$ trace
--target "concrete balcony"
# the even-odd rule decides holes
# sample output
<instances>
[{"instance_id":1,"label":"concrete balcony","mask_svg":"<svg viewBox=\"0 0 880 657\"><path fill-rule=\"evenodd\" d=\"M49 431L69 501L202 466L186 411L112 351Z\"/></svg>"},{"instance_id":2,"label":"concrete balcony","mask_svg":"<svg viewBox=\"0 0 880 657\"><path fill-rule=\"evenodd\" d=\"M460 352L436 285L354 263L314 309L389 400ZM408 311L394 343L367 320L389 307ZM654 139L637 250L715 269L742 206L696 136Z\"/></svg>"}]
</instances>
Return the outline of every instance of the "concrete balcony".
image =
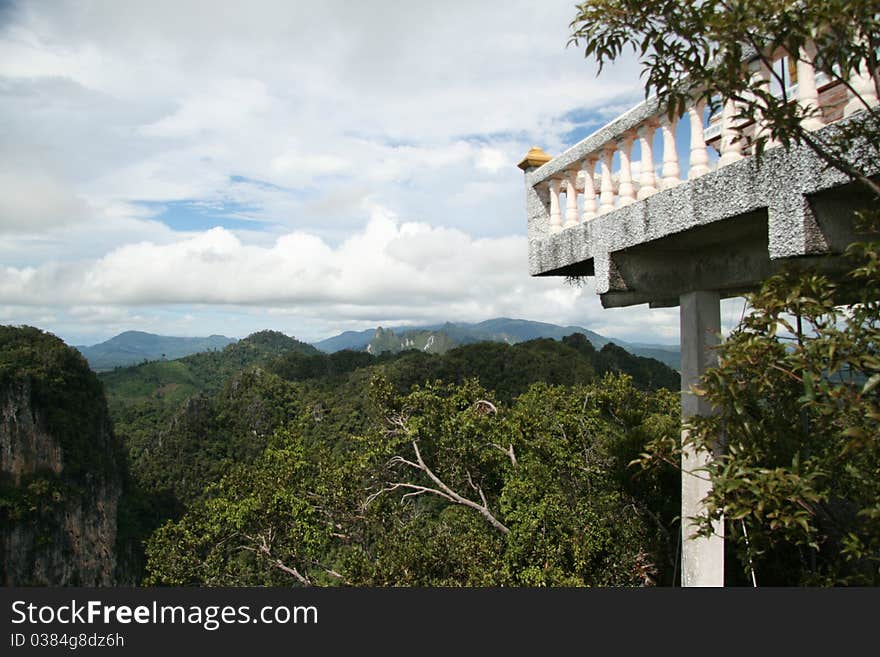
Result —
<instances>
[{"instance_id":1,"label":"concrete balcony","mask_svg":"<svg viewBox=\"0 0 880 657\"><path fill-rule=\"evenodd\" d=\"M751 148L755 136L770 135L760 121L747 125L736 125L738 110L729 99L715 116L708 117L703 106L688 107L685 121L668 120L656 101L649 98L554 159L534 147L519 165L525 172L530 274L536 276L592 276L603 306L679 306L680 321L683 445L691 418L714 412L705 399L693 392L702 375L716 363L720 338L720 299L749 292L786 262L835 275L848 269L840 254L858 237L854 229L854 212L871 205L873 198L805 146L787 149L769 144L759 163ZM862 99L850 94L847 87L815 76L809 52L791 62L782 52L776 76L759 61L745 63L756 84L789 83L784 93L805 110L803 128L822 138L849 122L866 120L864 105L878 105L873 82L865 73L856 73L848 81ZM719 522L712 537L692 538L695 526L682 521L682 586L721 586L724 582L724 525ZM682 456L682 519L700 515L709 484L697 471L718 454L696 453L685 446ZM868 177L880 174L875 145L857 143L847 158ZM633 161L633 148L638 141L639 160Z\"/></svg>"},{"instance_id":2,"label":"concrete balcony","mask_svg":"<svg viewBox=\"0 0 880 657\"><path fill-rule=\"evenodd\" d=\"M760 125L744 125L743 138L736 141L735 108L728 102L714 117L708 117L704 107L690 107L680 127L662 115L656 100L649 98L552 160L534 148L520 165L525 175L529 246L529 273L534 276L595 276L595 287L605 308L648 303L654 306L678 306L681 295L694 290L716 290L723 297L740 295L777 270L780 263L787 260L833 273L843 264L834 257L856 238L852 223L853 211L869 202L868 196L839 172L828 168L808 147L766 149L759 166L751 151L750 139L765 128ZM829 83L800 61L797 68L797 82L786 90L793 101L821 109L821 116L811 119L808 129L818 132L835 130L840 121L860 121L860 103L853 102L844 85ZM870 175L880 174L880 162L865 161L862 168ZM639 143L640 159L632 161L633 145ZM868 102L878 102L866 84ZM763 75L758 65L752 64L753 75ZM653 137L659 129L663 139Z\"/></svg>"}]
</instances>

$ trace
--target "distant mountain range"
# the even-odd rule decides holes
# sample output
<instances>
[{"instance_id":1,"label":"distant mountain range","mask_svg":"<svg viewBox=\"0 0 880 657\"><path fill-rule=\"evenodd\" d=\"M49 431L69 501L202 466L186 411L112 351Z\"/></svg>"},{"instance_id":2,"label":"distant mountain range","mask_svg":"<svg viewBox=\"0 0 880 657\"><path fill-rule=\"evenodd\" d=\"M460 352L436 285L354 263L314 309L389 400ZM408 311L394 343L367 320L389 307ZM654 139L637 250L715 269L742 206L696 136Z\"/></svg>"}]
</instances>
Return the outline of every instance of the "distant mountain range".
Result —
<instances>
[{"instance_id":1,"label":"distant mountain range","mask_svg":"<svg viewBox=\"0 0 880 657\"><path fill-rule=\"evenodd\" d=\"M416 327L380 327L359 331L350 331L313 343L314 347L330 354L342 350L365 351L374 354L414 349L431 353L444 353L455 347L480 342L501 342L513 344L539 338L561 339L574 333L582 333L598 349L611 342L638 356L654 358L677 370L680 366L680 354L678 348L664 345L636 344L609 338L580 326L563 326L520 319L496 318L477 323L450 322ZM162 336L138 331L128 331L97 345L76 347L86 358L95 371L104 371L154 360L172 360L200 352L223 349L238 340L220 335L190 338Z\"/></svg>"},{"instance_id":2,"label":"distant mountain range","mask_svg":"<svg viewBox=\"0 0 880 657\"><path fill-rule=\"evenodd\" d=\"M104 342L91 346L75 346L85 357L94 371L110 370L116 367L134 365L144 361L165 360L173 360L204 351L221 350L237 340L219 335L212 335L208 337L176 337L162 336L139 331L126 331Z\"/></svg>"},{"instance_id":3,"label":"distant mountain range","mask_svg":"<svg viewBox=\"0 0 880 657\"><path fill-rule=\"evenodd\" d=\"M414 327L398 327L369 329L362 331L349 331L312 344L319 349L331 353L345 349L368 352L378 354L387 351L395 352L407 349L417 349L431 353L443 353L457 346L486 341L512 344L539 338L550 338L558 340L574 333L582 333L598 350L610 341L636 355L654 358L675 369L680 368L680 353L677 347L663 345L635 344L606 337L588 329L577 326L563 326L521 319L498 318L476 323L448 323Z\"/></svg>"}]
</instances>

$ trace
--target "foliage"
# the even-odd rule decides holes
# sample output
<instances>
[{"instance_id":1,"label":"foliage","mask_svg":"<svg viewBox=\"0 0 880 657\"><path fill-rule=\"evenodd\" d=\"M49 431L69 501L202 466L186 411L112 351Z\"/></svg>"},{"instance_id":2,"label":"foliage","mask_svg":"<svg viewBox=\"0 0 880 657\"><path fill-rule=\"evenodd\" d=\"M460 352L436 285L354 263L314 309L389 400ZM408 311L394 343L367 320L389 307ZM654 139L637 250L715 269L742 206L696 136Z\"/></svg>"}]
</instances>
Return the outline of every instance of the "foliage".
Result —
<instances>
[{"instance_id":1,"label":"foliage","mask_svg":"<svg viewBox=\"0 0 880 657\"><path fill-rule=\"evenodd\" d=\"M834 305L842 289L821 276L773 277L753 299L755 311L722 347L722 366L708 373L703 383L708 399L722 411L717 418L701 420L694 438L696 446L704 449L712 435L723 429L729 452L708 469L715 488L707 501L709 518L728 514L734 533L747 526L751 543L742 542L741 553L757 562L767 552L780 562L787 551L789 576L806 584L880 584L880 389L876 386L880 380L880 244L856 246L850 251L862 258L852 273L860 302L843 308ZM802 331L786 315L801 318Z\"/></svg>"},{"instance_id":2,"label":"foliage","mask_svg":"<svg viewBox=\"0 0 880 657\"><path fill-rule=\"evenodd\" d=\"M46 424L45 430L57 441L63 453L65 478L80 480L95 477L117 476L119 464L123 459L119 445L112 437L108 412L102 385L79 352L69 347L56 337L32 327L0 326L0 391L11 397L19 392L29 395L31 406ZM109 435L109 442L99 439Z\"/></svg>"},{"instance_id":3,"label":"foliage","mask_svg":"<svg viewBox=\"0 0 880 657\"><path fill-rule=\"evenodd\" d=\"M83 491L55 474L49 472L28 475L21 478L17 485L0 485L0 527L10 527L23 521L46 518L54 519L54 514L63 503L72 497L82 496Z\"/></svg>"},{"instance_id":4,"label":"foliage","mask_svg":"<svg viewBox=\"0 0 880 657\"><path fill-rule=\"evenodd\" d=\"M872 72L877 87L877 54L880 41L880 9L875 0L723 0L679 3L662 0L589 0L578 5L570 43L583 44L585 55L596 59L600 68L618 58L626 49L633 49L642 64L646 95L655 94L670 115L681 116L692 102L703 99L715 108L723 100L735 101L740 128L762 119L770 129L752 142L759 155L772 139L786 147L802 144L820 156L825 162L862 183L875 194L880 194L880 186L864 174L866 165L880 156L880 110L866 106L859 121L839 123L835 129L816 134L802 127L802 120L820 110L803 106L786 95L785 84L769 58L780 47L794 60L800 59L812 63L816 70L851 88L851 73L858 68ZM769 86L754 83L743 64L746 55L760 57L783 89L780 96Z\"/></svg>"},{"instance_id":5,"label":"foliage","mask_svg":"<svg viewBox=\"0 0 880 657\"><path fill-rule=\"evenodd\" d=\"M475 377L487 388L495 392L502 401L509 402L527 390L532 383L541 382L565 385L594 381L604 373L624 371L633 374L636 386L652 389L663 387L677 389L681 383L677 373L656 360L634 356L613 345L606 345L599 353L581 334L574 334L559 341L546 338L509 345L501 343L480 343L459 347L451 350L441 357L417 352L402 352L399 358L389 362L382 370L398 390L405 391L418 384L433 380L459 383Z\"/></svg>"},{"instance_id":6,"label":"foliage","mask_svg":"<svg viewBox=\"0 0 880 657\"><path fill-rule=\"evenodd\" d=\"M477 377L499 400L510 403L533 382L570 385L597 380L599 373L627 370L633 374L626 389L678 386L678 374L658 362L621 352L610 358L613 346L597 353L585 339L574 336L563 341L539 340L513 345L482 343L454 349L442 356L413 351L375 356L365 352L307 353L295 347L276 357L262 356L237 371L235 359L224 361L228 353L201 354L176 361L149 364L104 375L113 404L111 408L127 444L133 484L120 513L120 526L137 562L136 536L144 539L158 529L150 541L150 582L179 583L208 582L283 583L294 577L266 555L266 548L311 583L341 583L330 571L344 572L348 583L489 583L499 580L494 573L503 566L503 542L469 511L453 507L415 516L390 498L375 501L362 511L368 489L379 480L390 457L386 420L393 402L415 394L440 380L470 388ZM286 484L287 502L323 500L318 513L303 512L301 519L278 518L252 487L280 467L278 459L292 459L294 454L306 454L304 464L285 464L300 474ZM432 540L450 555L429 574L404 561L404 552L437 562L423 551ZM482 552L488 561L470 563L466 575L455 569L451 543ZM301 530L303 535L330 531L331 539L300 554L286 536ZM255 540L242 539L243 525L232 525L224 510L239 506L255 503L247 534ZM626 449L639 451L644 437L637 421L619 434ZM183 389L188 380L196 392L181 402L169 390L167 374L174 372ZM389 387L382 403L368 393L377 374ZM652 513L671 521L665 493ZM641 414L636 399L666 397L639 392L631 398L631 413ZM634 485L623 494L657 493ZM669 549L664 538L661 553L666 564ZM630 476L621 469L619 482L629 482ZM257 521L265 523L265 531L254 533ZM189 550L188 555L174 553L173 547ZM632 454L614 461L626 464ZM313 525L301 527L307 516ZM439 406L429 415L436 420Z\"/></svg>"},{"instance_id":7,"label":"foliage","mask_svg":"<svg viewBox=\"0 0 880 657\"><path fill-rule=\"evenodd\" d=\"M761 584L880 584L880 470L878 320L880 292L880 243L853 244L848 250L854 265L848 277L833 281L818 273L786 273L770 278L750 300L753 310L720 348L720 365L705 374L700 391L717 411L717 415L695 419L689 439L697 450L714 450L720 436L726 450L705 469L713 488L705 500L707 513L699 519L702 534L712 533L711 523L724 517L741 566ZM870 238L878 233L880 186L867 173L880 154L880 113L855 92L851 79L855 69L869 72L877 90L880 7L876 2L857 0L766 1L748 0L678 3L655 0L591 0L578 6L571 39L603 65L619 57L625 48L632 47L643 65L647 95L655 92L670 115L680 115L694 99L736 102L741 126L761 119L770 131L751 142L758 160L770 137L785 147L804 146L867 190L870 205L857 214ZM801 122L816 110L805 107L782 94L775 95L744 72L744 59L756 56L769 66L769 54L781 47L795 60L807 61L834 82L845 85L864 105L862 112L819 132L809 132ZM640 460L643 465L678 463L680 448L676 439L662 436L652 441Z\"/></svg>"},{"instance_id":8,"label":"foliage","mask_svg":"<svg viewBox=\"0 0 880 657\"><path fill-rule=\"evenodd\" d=\"M157 531L150 541L147 551L151 573L146 583L226 585L284 585L297 573L300 583L310 583L309 574L315 558L321 554L329 539L329 525L320 522L318 511L304 495L305 487L320 475L306 459L302 444L297 444L282 433L276 437L277 446L270 447L249 467L237 466L217 484L211 487L206 497L195 504L179 523L168 523Z\"/></svg>"},{"instance_id":9,"label":"foliage","mask_svg":"<svg viewBox=\"0 0 880 657\"><path fill-rule=\"evenodd\" d=\"M689 439L697 450L708 450L721 435L727 450L705 470L714 485L706 500L707 514L699 519L702 534L711 534L711 522L725 518L743 570L754 570L758 583L824 585L851 584L880 584L880 423L880 243L852 245L848 253L857 260L848 281L836 284L821 275L784 274L770 278L750 300L754 310L719 348L720 366L707 371L700 388L718 415L696 419ZM676 461L679 453L676 441L663 438L652 442L641 463ZM841 298L854 303L847 306L837 305Z\"/></svg>"},{"instance_id":10,"label":"foliage","mask_svg":"<svg viewBox=\"0 0 880 657\"><path fill-rule=\"evenodd\" d=\"M380 376L370 382L373 411L363 434L345 439L334 449L313 445L293 426L277 431L263 454L250 464L233 469L178 521L166 524L148 542L148 584L206 584L495 585L629 585L671 581L675 546L667 541L676 505L674 480L653 474L634 484L626 467L648 437L677 428L677 398L669 392L639 392L626 376L609 376L599 384L571 387L535 385L508 407L496 402L491 393L472 380L459 385L431 384L401 396ZM414 449L428 470L413 469ZM426 489L449 491L444 497Z\"/></svg>"}]
</instances>

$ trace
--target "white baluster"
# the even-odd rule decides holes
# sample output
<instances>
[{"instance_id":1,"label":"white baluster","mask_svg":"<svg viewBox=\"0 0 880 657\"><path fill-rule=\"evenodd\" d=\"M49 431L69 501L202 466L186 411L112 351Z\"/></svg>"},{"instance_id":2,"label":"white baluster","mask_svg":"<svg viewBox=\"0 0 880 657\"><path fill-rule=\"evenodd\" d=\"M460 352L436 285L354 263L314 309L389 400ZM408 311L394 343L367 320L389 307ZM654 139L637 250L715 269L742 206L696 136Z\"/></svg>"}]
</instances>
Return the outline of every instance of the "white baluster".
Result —
<instances>
[{"instance_id":1,"label":"white baluster","mask_svg":"<svg viewBox=\"0 0 880 657\"><path fill-rule=\"evenodd\" d=\"M760 89L765 92L769 92L771 82L772 72L770 68L763 59L758 62L758 67L752 74L752 85ZM762 137L766 138L765 149L773 148L779 145L779 142L772 138L769 122L761 111L761 115L756 120L754 138L757 139ZM762 102L760 106L765 107L767 104Z\"/></svg>"},{"instance_id":2,"label":"white baluster","mask_svg":"<svg viewBox=\"0 0 880 657\"><path fill-rule=\"evenodd\" d=\"M619 184L618 190L620 207L636 202L635 190L632 183L631 162L631 153L635 136L631 131L624 134L619 143L620 161Z\"/></svg>"},{"instance_id":3,"label":"white baluster","mask_svg":"<svg viewBox=\"0 0 880 657\"><path fill-rule=\"evenodd\" d=\"M679 184L680 180L680 168L678 162L678 158L675 141L675 133L677 122L675 118L670 119L664 116L661 122L661 127L663 138L663 163L661 172L662 178L661 185L663 189L668 189Z\"/></svg>"},{"instance_id":4,"label":"white baluster","mask_svg":"<svg viewBox=\"0 0 880 657\"><path fill-rule=\"evenodd\" d=\"M737 161L743 158L742 151L742 144L738 137L738 133L736 129L735 118L737 114L737 110L734 102L728 99L724 103L722 110L722 119L720 153L720 158L717 166L722 167Z\"/></svg>"},{"instance_id":5,"label":"white baluster","mask_svg":"<svg viewBox=\"0 0 880 657\"><path fill-rule=\"evenodd\" d=\"M584 176L584 187L582 211L582 221L585 222L597 216L597 212L596 195L594 182L595 168L597 159L597 155L590 155L584 161L582 168Z\"/></svg>"},{"instance_id":6,"label":"white baluster","mask_svg":"<svg viewBox=\"0 0 880 657\"><path fill-rule=\"evenodd\" d=\"M555 233L562 230L562 222L559 204L560 182L558 179L552 179L549 181L550 203L550 232Z\"/></svg>"},{"instance_id":7,"label":"white baluster","mask_svg":"<svg viewBox=\"0 0 880 657\"><path fill-rule=\"evenodd\" d=\"M689 173L687 177L691 180L708 172L709 172L708 157L704 133L704 121L705 101L699 101L698 103L689 107L688 111L691 132L690 141Z\"/></svg>"},{"instance_id":8,"label":"white baluster","mask_svg":"<svg viewBox=\"0 0 880 657\"><path fill-rule=\"evenodd\" d=\"M849 99L844 109L844 117L847 117L857 112L865 109L865 103L870 107L878 106L878 98L874 80L870 73L864 68L853 72L849 81L853 89L861 97L861 101L853 92L849 93Z\"/></svg>"},{"instance_id":9,"label":"white baluster","mask_svg":"<svg viewBox=\"0 0 880 657\"><path fill-rule=\"evenodd\" d=\"M798 86L797 100L801 110L806 115L801 124L807 130L815 130L825 126L819 106L818 95L815 79L815 71L812 62L816 54L815 46L808 42L801 52L797 62L797 82Z\"/></svg>"},{"instance_id":10,"label":"white baluster","mask_svg":"<svg viewBox=\"0 0 880 657\"><path fill-rule=\"evenodd\" d=\"M606 145L603 149L600 163L601 175L600 202L599 214L603 214L614 209L614 191L611 171L613 158L616 147L613 142Z\"/></svg>"},{"instance_id":11,"label":"white baluster","mask_svg":"<svg viewBox=\"0 0 880 657\"><path fill-rule=\"evenodd\" d=\"M640 169L640 184L637 196L638 200L642 200L652 195L657 192L652 149L654 136L656 128L656 123L652 119L639 126L637 133L639 138L641 154Z\"/></svg>"},{"instance_id":12,"label":"white baluster","mask_svg":"<svg viewBox=\"0 0 880 657\"><path fill-rule=\"evenodd\" d=\"M565 182L566 187L565 191L566 195L566 210L564 228L572 227L577 225L578 221L577 195L576 186L576 181L577 171L568 171Z\"/></svg>"}]
</instances>

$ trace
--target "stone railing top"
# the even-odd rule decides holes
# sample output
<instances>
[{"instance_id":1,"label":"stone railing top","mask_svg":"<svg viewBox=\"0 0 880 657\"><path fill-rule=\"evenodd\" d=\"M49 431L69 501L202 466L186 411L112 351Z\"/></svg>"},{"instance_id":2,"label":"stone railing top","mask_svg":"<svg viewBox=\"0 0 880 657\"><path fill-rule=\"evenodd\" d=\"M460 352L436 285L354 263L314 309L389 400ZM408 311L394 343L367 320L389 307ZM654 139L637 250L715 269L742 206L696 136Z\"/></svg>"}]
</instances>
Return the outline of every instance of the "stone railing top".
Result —
<instances>
[{"instance_id":1,"label":"stone railing top","mask_svg":"<svg viewBox=\"0 0 880 657\"><path fill-rule=\"evenodd\" d=\"M660 115L661 111L659 100L655 94L643 101L597 130L550 161L531 172L526 174L526 184L533 185L543 182L567 170L587 156L599 150L607 143L619 139L624 133L637 128L650 118ZM759 55L751 45L745 44L743 48L743 64L746 65ZM682 89L687 88L688 80L679 81L678 87Z\"/></svg>"},{"instance_id":2,"label":"stone railing top","mask_svg":"<svg viewBox=\"0 0 880 657\"><path fill-rule=\"evenodd\" d=\"M659 98L652 96L600 128L550 161L531 172L527 174L527 184L533 185L544 181L571 168L589 155L599 150L606 144L619 138L625 133L636 128L652 117L657 116L660 112Z\"/></svg>"}]
</instances>

